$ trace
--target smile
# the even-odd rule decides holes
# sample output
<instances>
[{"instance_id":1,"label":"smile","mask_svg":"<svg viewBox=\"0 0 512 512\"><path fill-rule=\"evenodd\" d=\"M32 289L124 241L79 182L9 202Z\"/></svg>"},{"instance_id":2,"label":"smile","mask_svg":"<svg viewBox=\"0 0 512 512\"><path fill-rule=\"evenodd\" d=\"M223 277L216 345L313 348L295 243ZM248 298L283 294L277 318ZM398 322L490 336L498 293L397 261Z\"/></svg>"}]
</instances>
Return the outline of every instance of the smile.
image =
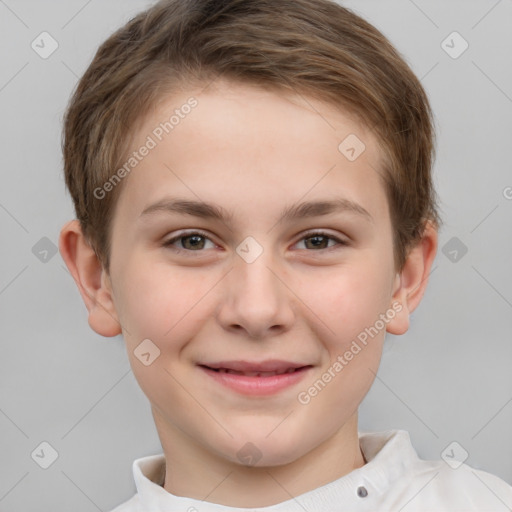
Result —
<instances>
[{"instance_id":1,"label":"smile","mask_svg":"<svg viewBox=\"0 0 512 512\"><path fill-rule=\"evenodd\" d=\"M252 377L269 377L277 375L282 375L288 373L292 373L298 370L297 368L290 368L286 370L280 371L258 372L255 371L251 372L244 372L230 369L222 368L217 369L211 369L220 373L228 373L238 375L242 375Z\"/></svg>"},{"instance_id":2,"label":"smile","mask_svg":"<svg viewBox=\"0 0 512 512\"><path fill-rule=\"evenodd\" d=\"M270 371L244 371L225 368L213 368L203 365L199 365L200 370L209 377L214 382L240 394L251 396L265 396L272 395L298 384L309 372L314 367L306 366Z\"/></svg>"}]
</instances>

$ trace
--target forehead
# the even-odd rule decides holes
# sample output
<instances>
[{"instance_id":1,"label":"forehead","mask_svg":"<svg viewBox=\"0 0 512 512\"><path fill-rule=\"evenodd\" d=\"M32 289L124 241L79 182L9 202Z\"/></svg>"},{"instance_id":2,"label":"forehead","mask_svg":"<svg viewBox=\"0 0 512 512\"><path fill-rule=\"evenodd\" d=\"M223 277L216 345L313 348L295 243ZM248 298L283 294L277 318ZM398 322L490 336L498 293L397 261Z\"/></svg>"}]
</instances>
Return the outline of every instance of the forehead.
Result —
<instances>
[{"instance_id":1,"label":"forehead","mask_svg":"<svg viewBox=\"0 0 512 512\"><path fill-rule=\"evenodd\" d=\"M281 212L283 204L337 195L367 204L373 215L387 215L387 204L381 179L381 151L376 138L366 127L330 104L304 95L266 90L259 87L220 80L201 89L178 91L160 101L157 107L143 119L134 135L130 151L150 147L125 178L119 208L127 207L140 213L150 204L160 199L168 192L195 200L199 198L222 205L226 203L254 213L258 206L268 209L269 203L279 205Z\"/></svg>"}]
</instances>

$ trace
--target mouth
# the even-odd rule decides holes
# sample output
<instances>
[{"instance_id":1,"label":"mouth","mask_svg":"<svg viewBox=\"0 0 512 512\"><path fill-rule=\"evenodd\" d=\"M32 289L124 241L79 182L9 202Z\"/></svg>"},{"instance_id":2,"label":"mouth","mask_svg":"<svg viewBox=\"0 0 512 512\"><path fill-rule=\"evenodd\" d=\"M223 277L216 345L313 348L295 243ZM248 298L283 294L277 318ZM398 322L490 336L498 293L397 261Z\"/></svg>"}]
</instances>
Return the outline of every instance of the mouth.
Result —
<instances>
[{"instance_id":1,"label":"mouth","mask_svg":"<svg viewBox=\"0 0 512 512\"><path fill-rule=\"evenodd\" d=\"M286 374L293 373L309 367L310 366L306 366L298 368L291 368L281 371L243 371L239 371L231 369L223 368L212 368L205 365L199 365L206 369L214 371L218 373L226 373L250 377L269 377Z\"/></svg>"},{"instance_id":2,"label":"mouth","mask_svg":"<svg viewBox=\"0 0 512 512\"><path fill-rule=\"evenodd\" d=\"M300 382L313 366L275 360L261 363L250 363L242 361L236 361L202 364L198 365L204 373L217 382L239 393L247 395L271 395Z\"/></svg>"},{"instance_id":3,"label":"mouth","mask_svg":"<svg viewBox=\"0 0 512 512\"><path fill-rule=\"evenodd\" d=\"M198 365L208 369L220 373L227 373L252 377L269 377L277 375L281 375L295 372L311 366L311 365L281 360L270 360L259 362L249 362L241 361L224 361L212 363L204 363Z\"/></svg>"}]
</instances>

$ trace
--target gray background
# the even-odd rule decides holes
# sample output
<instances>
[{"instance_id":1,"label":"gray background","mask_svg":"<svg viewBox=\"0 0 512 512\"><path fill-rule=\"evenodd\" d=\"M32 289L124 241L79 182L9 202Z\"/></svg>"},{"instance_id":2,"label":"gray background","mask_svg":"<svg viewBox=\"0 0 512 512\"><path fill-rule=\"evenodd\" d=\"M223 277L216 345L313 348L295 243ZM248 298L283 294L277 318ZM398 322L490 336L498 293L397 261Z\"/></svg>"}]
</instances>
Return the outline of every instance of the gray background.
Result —
<instances>
[{"instance_id":1,"label":"gray background","mask_svg":"<svg viewBox=\"0 0 512 512\"><path fill-rule=\"evenodd\" d=\"M106 512L135 493L131 470L133 459L161 451L148 402L132 376L122 338L102 338L89 328L84 304L59 254L52 254L61 226L74 216L71 200L64 188L60 144L62 116L71 92L101 42L116 28L152 2L142 0L50 0L46 1L0 0L0 120L1 151L0 222L1 235L0 306L1 346L0 373L0 511ZM512 144L512 0L447 1L443 0L353 0L345 3L381 29L404 55L425 86L435 111L439 141L435 173L445 224L440 235L440 247L426 296L412 319L411 331L400 337L388 336L380 372L360 411L360 429L377 431L392 428L407 429L421 458L438 459L450 442L457 441L469 454L466 464L495 474L512 484L512 343L512 229L512 177L510 151ZM48 31L60 46L48 59L41 58L30 45L42 31ZM45 441L57 451L59 458L47 469L42 469L30 455ZM470 44L458 58L448 55L441 43L455 30ZM462 40L448 38L451 53L460 51Z\"/></svg>"}]
</instances>

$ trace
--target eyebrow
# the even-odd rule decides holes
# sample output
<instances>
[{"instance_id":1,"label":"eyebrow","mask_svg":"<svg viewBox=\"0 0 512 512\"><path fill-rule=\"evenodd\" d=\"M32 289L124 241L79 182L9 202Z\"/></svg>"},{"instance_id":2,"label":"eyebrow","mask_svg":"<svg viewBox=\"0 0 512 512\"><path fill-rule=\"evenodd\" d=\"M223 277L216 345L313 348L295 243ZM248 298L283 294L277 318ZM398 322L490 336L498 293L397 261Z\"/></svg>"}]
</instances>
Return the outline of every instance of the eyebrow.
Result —
<instances>
[{"instance_id":1,"label":"eyebrow","mask_svg":"<svg viewBox=\"0 0 512 512\"><path fill-rule=\"evenodd\" d=\"M324 200L304 202L284 208L279 218L279 222L328 215L334 213L347 212L356 214L373 223L373 218L367 210L357 203L344 198L338 198L333 200ZM213 219L228 223L232 221L234 214L217 205L199 201L176 198L165 198L146 207L140 215L141 217L160 212L183 214L208 219Z\"/></svg>"}]
</instances>

